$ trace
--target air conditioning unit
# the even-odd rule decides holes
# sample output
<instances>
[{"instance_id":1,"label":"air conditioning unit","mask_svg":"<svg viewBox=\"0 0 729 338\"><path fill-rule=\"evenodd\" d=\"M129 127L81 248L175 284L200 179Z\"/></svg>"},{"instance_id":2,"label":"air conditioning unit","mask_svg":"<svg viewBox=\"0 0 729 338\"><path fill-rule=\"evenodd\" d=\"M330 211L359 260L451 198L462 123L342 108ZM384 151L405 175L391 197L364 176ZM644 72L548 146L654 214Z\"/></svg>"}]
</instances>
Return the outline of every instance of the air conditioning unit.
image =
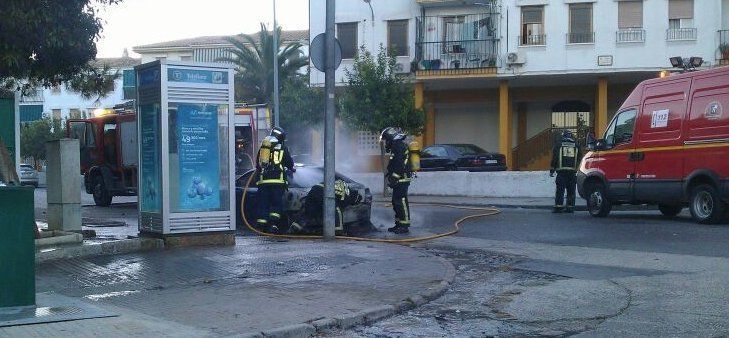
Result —
<instances>
[{"instance_id":1,"label":"air conditioning unit","mask_svg":"<svg viewBox=\"0 0 729 338\"><path fill-rule=\"evenodd\" d=\"M525 55L521 52L510 52L512 53L507 53L505 57L507 66L508 65L521 65L525 63L526 59Z\"/></svg>"},{"instance_id":2,"label":"air conditioning unit","mask_svg":"<svg viewBox=\"0 0 729 338\"><path fill-rule=\"evenodd\" d=\"M406 63L398 62L395 66L395 72L398 73L407 73L411 70L409 70L409 65L404 64Z\"/></svg>"}]
</instances>

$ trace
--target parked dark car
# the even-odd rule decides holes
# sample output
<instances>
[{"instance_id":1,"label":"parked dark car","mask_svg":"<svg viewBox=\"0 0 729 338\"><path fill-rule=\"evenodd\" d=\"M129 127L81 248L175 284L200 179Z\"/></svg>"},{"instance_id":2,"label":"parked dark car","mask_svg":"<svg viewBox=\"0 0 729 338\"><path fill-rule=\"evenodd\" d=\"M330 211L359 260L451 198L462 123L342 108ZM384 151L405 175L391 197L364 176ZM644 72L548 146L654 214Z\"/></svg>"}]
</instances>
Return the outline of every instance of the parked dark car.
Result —
<instances>
[{"instance_id":1,"label":"parked dark car","mask_svg":"<svg viewBox=\"0 0 729 338\"><path fill-rule=\"evenodd\" d=\"M421 153L421 171L428 171L502 171L507 170L505 156L501 154L489 152L473 144L437 144L424 148Z\"/></svg>"},{"instance_id":2,"label":"parked dark car","mask_svg":"<svg viewBox=\"0 0 729 338\"><path fill-rule=\"evenodd\" d=\"M289 176L289 188L284 198L287 222L295 221L300 223L304 212L303 208L306 196L313 186L323 182L324 176L324 171L322 167L308 166L297 167L296 172ZM372 201L372 195L368 187L336 172L336 178L347 182L350 190L355 190L363 197L362 202L345 208L343 215L345 225L370 225L370 221ZM255 170L250 170L236 179L236 216L239 229L244 226L241 214L241 201L244 187ZM249 222L254 225L257 188L254 177L246 195L245 206L246 217Z\"/></svg>"}]
</instances>

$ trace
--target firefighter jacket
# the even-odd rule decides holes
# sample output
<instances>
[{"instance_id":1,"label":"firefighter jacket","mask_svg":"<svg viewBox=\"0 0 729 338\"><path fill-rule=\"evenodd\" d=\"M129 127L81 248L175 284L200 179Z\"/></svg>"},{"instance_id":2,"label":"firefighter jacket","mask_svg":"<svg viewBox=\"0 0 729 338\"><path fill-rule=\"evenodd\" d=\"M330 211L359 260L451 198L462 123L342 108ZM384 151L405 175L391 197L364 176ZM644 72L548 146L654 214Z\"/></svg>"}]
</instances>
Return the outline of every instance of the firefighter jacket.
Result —
<instances>
[{"instance_id":1,"label":"firefighter jacket","mask_svg":"<svg viewBox=\"0 0 729 338\"><path fill-rule=\"evenodd\" d=\"M267 184L288 184L285 168L293 172L294 166L294 162L287 147L282 144L276 144L270 153L270 157L267 164L261 164L259 160L256 167L259 170L258 185ZM259 154L258 159L260 155L260 149Z\"/></svg>"},{"instance_id":2,"label":"firefighter jacket","mask_svg":"<svg viewBox=\"0 0 729 338\"><path fill-rule=\"evenodd\" d=\"M568 172L576 172L578 168L580 159L580 152L579 148L574 140L564 140L554 146L551 164L551 170L559 172L563 171Z\"/></svg>"},{"instance_id":3,"label":"firefighter jacket","mask_svg":"<svg viewBox=\"0 0 729 338\"><path fill-rule=\"evenodd\" d=\"M390 146L391 154L387 168L387 172L386 176L391 187L392 186L398 183L406 183L411 181L412 175L412 171L409 162L409 152L408 145L402 140L394 140Z\"/></svg>"}]
</instances>

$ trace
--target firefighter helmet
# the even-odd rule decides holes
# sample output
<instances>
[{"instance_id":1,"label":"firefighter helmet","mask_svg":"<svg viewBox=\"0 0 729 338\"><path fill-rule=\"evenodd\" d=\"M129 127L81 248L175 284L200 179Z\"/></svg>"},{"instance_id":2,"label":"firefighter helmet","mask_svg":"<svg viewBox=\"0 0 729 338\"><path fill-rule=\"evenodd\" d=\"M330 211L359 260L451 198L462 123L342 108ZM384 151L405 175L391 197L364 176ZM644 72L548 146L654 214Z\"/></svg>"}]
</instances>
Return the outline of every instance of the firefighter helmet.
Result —
<instances>
[{"instance_id":1,"label":"firefighter helmet","mask_svg":"<svg viewBox=\"0 0 729 338\"><path fill-rule=\"evenodd\" d=\"M271 136L273 136L277 138L279 142L284 142L286 138L286 134L284 130L280 127L275 127L271 130L270 135Z\"/></svg>"}]
</instances>

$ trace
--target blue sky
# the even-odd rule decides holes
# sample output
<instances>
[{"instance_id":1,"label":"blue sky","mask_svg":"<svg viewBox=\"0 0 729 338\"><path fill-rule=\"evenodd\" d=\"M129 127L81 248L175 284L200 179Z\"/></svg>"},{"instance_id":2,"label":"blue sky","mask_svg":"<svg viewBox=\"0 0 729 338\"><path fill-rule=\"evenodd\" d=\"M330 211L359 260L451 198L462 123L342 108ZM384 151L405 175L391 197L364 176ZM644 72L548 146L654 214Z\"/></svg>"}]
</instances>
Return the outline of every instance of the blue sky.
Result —
<instances>
[{"instance_id":1,"label":"blue sky","mask_svg":"<svg viewBox=\"0 0 729 338\"><path fill-rule=\"evenodd\" d=\"M102 8L100 15L105 22L102 36L97 45L98 51L97 57L120 57L125 47L130 49L134 46L171 40L210 35L229 35L241 33L253 33L259 31L259 22L272 23L273 0L125 0L120 4ZM308 29L308 0L277 0L277 22L284 30Z\"/></svg>"}]
</instances>

